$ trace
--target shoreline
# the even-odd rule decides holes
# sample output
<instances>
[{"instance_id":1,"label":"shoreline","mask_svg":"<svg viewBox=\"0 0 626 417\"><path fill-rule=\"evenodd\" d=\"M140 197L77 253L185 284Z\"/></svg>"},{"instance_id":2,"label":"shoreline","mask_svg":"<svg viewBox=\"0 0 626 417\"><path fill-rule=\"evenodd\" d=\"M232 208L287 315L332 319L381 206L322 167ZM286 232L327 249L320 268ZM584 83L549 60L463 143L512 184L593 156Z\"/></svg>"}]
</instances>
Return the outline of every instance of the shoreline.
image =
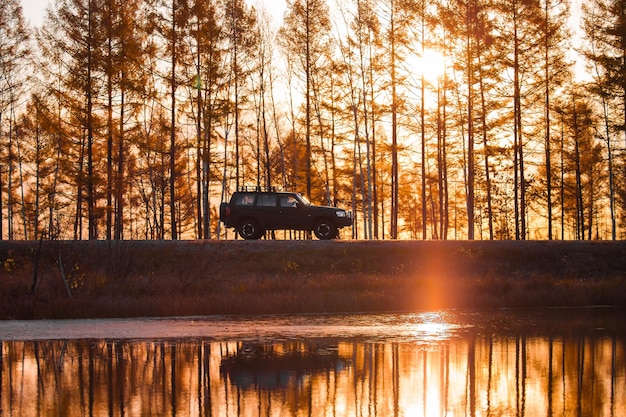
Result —
<instances>
[{"instance_id":1,"label":"shoreline","mask_svg":"<svg viewBox=\"0 0 626 417\"><path fill-rule=\"evenodd\" d=\"M251 241L0 241L0 319L37 319L162 317L258 314L387 312L461 308L502 308L626 306L626 242L618 241L340 241Z\"/></svg>"}]
</instances>

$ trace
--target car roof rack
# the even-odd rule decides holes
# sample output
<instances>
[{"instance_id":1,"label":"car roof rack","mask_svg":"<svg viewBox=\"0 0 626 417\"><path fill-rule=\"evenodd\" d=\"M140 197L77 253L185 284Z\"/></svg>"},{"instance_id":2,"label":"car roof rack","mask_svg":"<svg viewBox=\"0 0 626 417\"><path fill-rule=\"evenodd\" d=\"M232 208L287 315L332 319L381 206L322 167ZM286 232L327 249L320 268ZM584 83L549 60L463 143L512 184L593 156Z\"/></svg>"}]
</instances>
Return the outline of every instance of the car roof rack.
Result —
<instances>
[{"instance_id":1,"label":"car roof rack","mask_svg":"<svg viewBox=\"0 0 626 417\"><path fill-rule=\"evenodd\" d=\"M277 192L277 188L274 186L265 187L259 186L241 186L239 190L241 192Z\"/></svg>"}]
</instances>

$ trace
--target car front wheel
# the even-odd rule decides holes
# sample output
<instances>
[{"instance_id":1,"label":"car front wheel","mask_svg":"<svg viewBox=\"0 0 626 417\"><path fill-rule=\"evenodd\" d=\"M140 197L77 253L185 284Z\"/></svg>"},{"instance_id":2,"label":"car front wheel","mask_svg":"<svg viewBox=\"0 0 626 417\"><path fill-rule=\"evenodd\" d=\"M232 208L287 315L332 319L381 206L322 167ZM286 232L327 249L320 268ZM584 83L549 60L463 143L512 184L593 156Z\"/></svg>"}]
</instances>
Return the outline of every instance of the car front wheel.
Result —
<instances>
[{"instance_id":1,"label":"car front wheel","mask_svg":"<svg viewBox=\"0 0 626 417\"><path fill-rule=\"evenodd\" d=\"M258 239L262 236L263 232L259 225L257 221L253 219L243 219L239 224L237 228L237 232L242 238L247 240Z\"/></svg>"},{"instance_id":2,"label":"car front wheel","mask_svg":"<svg viewBox=\"0 0 626 417\"><path fill-rule=\"evenodd\" d=\"M314 227L314 233L317 238L321 240L328 240L332 239L336 237L338 232L337 228L334 223L325 219L317 221Z\"/></svg>"}]
</instances>

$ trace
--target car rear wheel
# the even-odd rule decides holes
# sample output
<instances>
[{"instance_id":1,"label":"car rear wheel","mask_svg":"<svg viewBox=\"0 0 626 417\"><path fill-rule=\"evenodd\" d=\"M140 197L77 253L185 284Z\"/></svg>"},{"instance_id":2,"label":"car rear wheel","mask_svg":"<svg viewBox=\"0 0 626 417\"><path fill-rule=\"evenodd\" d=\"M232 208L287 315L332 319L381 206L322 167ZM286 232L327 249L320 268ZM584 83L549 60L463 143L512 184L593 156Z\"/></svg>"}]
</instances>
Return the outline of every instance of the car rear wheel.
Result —
<instances>
[{"instance_id":1,"label":"car rear wheel","mask_svg":"<svg viewBox=\"0 0 626 417\"><path fill-rule=\"evenodd\" d=\"M257 221L253 219L243 219L239 224L237 228L237 232L242 238L247 240L258 239L262 236L263 232L259 225Z\"/></svg>"},{"instance_id":2,"label":"car rear wheel","mask_svg":"<svg viewBox=\"0 0 626 417\"><path fill-rule=\"evenodd\" d=\"M321 240L328 240L333 239L337 236L338 232L336 225L332 222L326 219L323 219L316 222L313 230L316 237Z\"/></svg>"}]
</instances>

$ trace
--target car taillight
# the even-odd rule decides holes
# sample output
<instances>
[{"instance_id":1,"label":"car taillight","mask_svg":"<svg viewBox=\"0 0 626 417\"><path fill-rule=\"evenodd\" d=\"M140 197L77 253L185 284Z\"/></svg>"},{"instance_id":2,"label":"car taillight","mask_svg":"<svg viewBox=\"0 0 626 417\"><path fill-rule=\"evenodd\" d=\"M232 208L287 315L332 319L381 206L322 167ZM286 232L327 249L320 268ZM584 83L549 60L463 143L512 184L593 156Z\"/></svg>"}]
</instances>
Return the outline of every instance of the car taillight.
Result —
<instances>
[{"instance_id":1,"label":"car taillight","mask_svg":"<svg viewBox=\"0 0 626 417\"><path fill-rule=\"evenodd\" d=\"M225 212L225 217L228 218L230 217L230 207L226 207Z\"/></svg>"}]
</instances>

